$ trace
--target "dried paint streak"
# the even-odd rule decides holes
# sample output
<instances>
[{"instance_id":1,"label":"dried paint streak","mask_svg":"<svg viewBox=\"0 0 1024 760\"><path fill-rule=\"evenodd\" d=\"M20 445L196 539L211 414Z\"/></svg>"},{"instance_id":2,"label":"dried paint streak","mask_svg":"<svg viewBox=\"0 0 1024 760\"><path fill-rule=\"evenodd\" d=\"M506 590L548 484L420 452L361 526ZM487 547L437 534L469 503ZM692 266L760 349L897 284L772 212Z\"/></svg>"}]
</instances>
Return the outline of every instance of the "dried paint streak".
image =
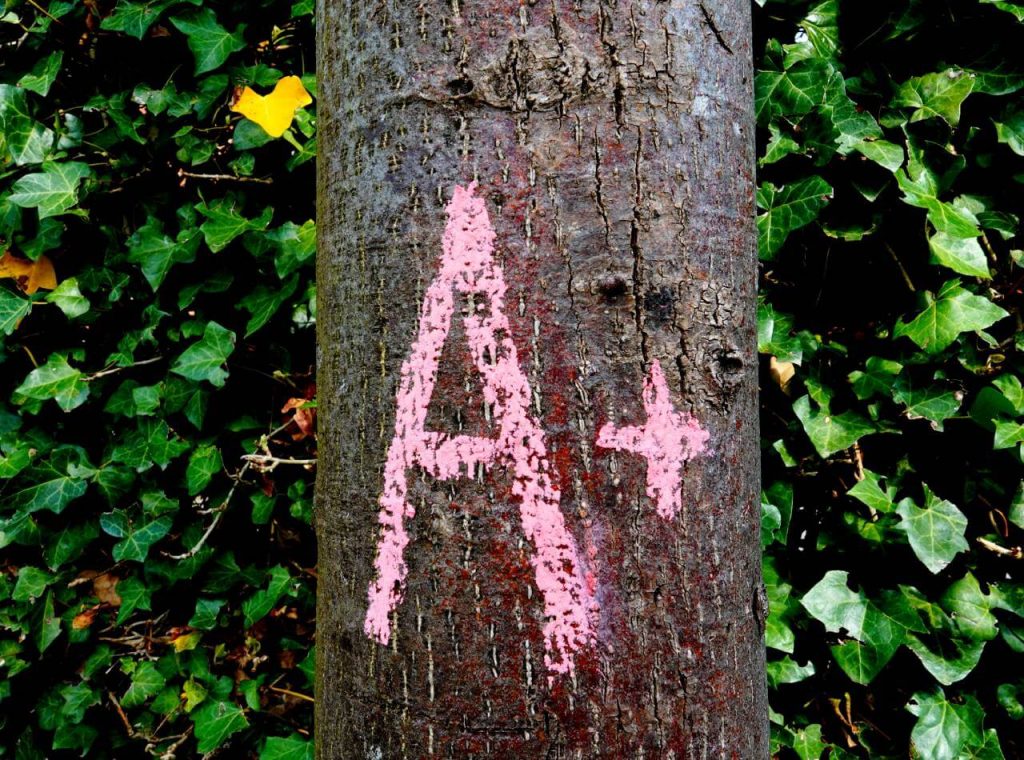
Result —
<instances>
[{"instance_id":1,"label":"dried paint streak","mask_svg":"<svg viewBox=\"0 0 1024 760\"><path fill-rule=\"evenodd\" d=\"M577 547L559 508L560 492L552 477L543 431L528 411L532 391L520 366L505 311L506 284L493 256L495 235L483 200L474 195L475 183L466 188L457 186L447 209L448 218L439 272L427 290L421 310L418 336L402 368L398 390L395 433L388 451L379 519L382 529L375 566L378 578L370 585L364 631L372 638L385 645L391 637L391 614L401 601L407 572L404 553L409 541L404 522L416 514L407 497L407 470L417 467L442 480L471 476L477 465L506 464L514 474L513 494L519 498L522 527L534 548L531 560L547 619L544 627L545 665L556 674L574 670L574 653L594 639L590 618L597 608L592 586L586 582ZM496 437L453 436L425 430L427 412L438 374L440 356L451 327L456 293L468 298L476 311L465 316L465 330L472 358L481 377L485 402L493 407L492 418L498 429Z\"/></svg>"},{"instance_id":2,"label":"dried paint streak","mask_svg":"<svg viewBox=\"0 0 1024 760\"><path fill-rule=\"evenodd\" d=\"M660 362L655 359L645 380L642 399L647 418L643 426L629 426L618 428L608 423L599 430L597 445L636 454L647 459L647 495L655 503L658 514L668 520L673 519L681 507L682 467L685 461L704 451L709 435L693 417L677 412L673 407Z\"/></svg>"}]
</instances>

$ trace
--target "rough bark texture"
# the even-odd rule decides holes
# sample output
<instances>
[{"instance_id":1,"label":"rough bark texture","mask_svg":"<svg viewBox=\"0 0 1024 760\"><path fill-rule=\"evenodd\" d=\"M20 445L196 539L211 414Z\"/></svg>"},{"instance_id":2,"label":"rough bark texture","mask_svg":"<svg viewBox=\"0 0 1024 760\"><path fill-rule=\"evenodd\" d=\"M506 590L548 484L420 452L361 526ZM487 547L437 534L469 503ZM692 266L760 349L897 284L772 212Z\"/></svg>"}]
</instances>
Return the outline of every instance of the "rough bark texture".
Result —
<instances>
[{"instance_id":1,"label":"rough bark texture","mask_svg":"<svg viewBox=\"0 0 1024 760\"><path fill-rule=\"evenodd\" d=\"M319 0L319 219L318 286L320 463L316 500L320 552L317 663L317 750L319 758L492 757L767 758L767 727L760 585L755 330L754 164L749 6L744 0ZM578 546L597 600L593 643L576 653L574 673L558 674L545 668L544 612L507 462L480 469L470 477L444 479L410 468L406 586L385 647L364 633L368 589L374 581L384 466L394 432L400 370L418 333L421 304L437 271L453 188L473 182L496 232L495 257L505 276L511 337L532 393L531 413L541 428L566 527ZM601 427L644 424L642 389L655 361L664 369L674 406L710 433L706 451L685 462L679 515L664 520L647 491L647 460L596 444ZM495 436L458 307L429 406L427 427L442 434Z\"/></svg>"}]
</instances>

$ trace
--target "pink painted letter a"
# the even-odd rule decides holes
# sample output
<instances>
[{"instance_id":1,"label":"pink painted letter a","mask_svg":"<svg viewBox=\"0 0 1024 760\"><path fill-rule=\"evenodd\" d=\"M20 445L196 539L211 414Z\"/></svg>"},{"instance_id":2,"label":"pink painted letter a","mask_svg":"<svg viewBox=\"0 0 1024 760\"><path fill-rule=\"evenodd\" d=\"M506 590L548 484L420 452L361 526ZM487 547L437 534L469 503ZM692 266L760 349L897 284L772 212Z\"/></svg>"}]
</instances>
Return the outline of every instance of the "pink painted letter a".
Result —
<instances>
[{"instance_id":1,"label":"pink painted letter a","mask_svg":"<svg viewBox=\"0 0 1024 760\"><path fill-rule=\"evenodd\" d=\"M483 200L475 195L475 182L467 188L456 186L447 208L447 222L438 274L429 286L420 311L418 335L402 368L397 392L395 432L387 454L379 517L381 531L375 563L376 577L369 588L364 632L379 643L387 644L391 636L391 615L402 599L407 569L404 553L410 540L404 524L416 514L408 498L408 470L418 467L441 481L471 476L477 465L507 465L513 478L512 493L519 500L522 529L533 546L531 562L544 605L545 664L552 672L572 672L575 652L594 639L589 615L597 608L592 591L584 580L578 549L560 510L560 491L552 476L544 435L537 421L529 413L531 390L519 364L505 309L506 284L493 256L495 235ZM457 436L426 430L425 423L439 368L439 361L455 313L456 293L469 299L475 310L463 318L472 360L481 376L484 400L492 409L492 418L497 429L495 437Z\"/></svg>"}]
</instances>

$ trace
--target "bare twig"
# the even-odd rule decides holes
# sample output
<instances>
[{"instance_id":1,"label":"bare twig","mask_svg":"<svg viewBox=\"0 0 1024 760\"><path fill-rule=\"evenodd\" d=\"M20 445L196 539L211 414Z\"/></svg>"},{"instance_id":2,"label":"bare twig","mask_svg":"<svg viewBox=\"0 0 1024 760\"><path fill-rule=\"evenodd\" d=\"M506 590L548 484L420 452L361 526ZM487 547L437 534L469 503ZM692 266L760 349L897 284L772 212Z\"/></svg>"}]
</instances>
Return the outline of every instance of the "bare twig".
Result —
<instances>
[{"instance_id":1,"label":"bare twig","mask_svg":"<svg viewBox=\"0 0 1024 760\"><path fill-rule=\"evenodd\" d=\"M143 360L124 366L113 367L98 371L89 375L85 376L84 380L87 382L103 377L115 374L128 369L151 364L161 361L164 358L161 356L157 356L149 359Z\"/></svg>"},{"instance_id":2,"label":"bare twig","mask_svg":"<svg viewBox=\"0 0 1024 760\"><path fill-rule=\"evenodd\" d=\"M303 459L281 458L270 455L260 454L246 454L241 458L252 464L259 470L265 472L274 470L279 465L292 465L311 466L317 463L317 458Z\"/></svg>"},{"instance_id":3,"label":"bare twig","mask_svg":"<svg viewBox=\"0 0 1024 760\"><path fill-rule=\"evenodd\" d=\"M290 696L307 701L312 703L315 702L314 698L304 694L287 689L282 688L271 685L268 688L272 691Z\"/></svg>"},{"instance_id":4,"label":"bare twig","mask_svg":"<svg viewBox=\"0 0 1024 760\"><path fill-rule=\"evenodd\" d=\"M228 174L194 173L179 168L178 173L178 177L216 181L227 181L256 183L269 185L273 183L273 178L250 177Z\"/></svg>"},{"instance_id":5,"label":"bare twig","mask_svg":"<svg viewBox=\"0 0 1024 760\"><path fill-rule=\"evenodd\" d=\"M165 552L164 555L170 559L183 560L193 557L200 551L214 531L227 508L239 484L252 464L247 461L235 477L234 482L216 512L205 532L191 549L181 554L170 554Z\"/></svg>"},{"instance_id":6,"label":"bare twig","mask_svg":"<svg viewBox=\"0 0 1024 760\"><path fill-rule=\"evenodd\" d=\"M1008 548L979 536L976 540L980 546L998 555L1014 559L1024 559L1024 548L1017 546Z\"/></svg>"}]
</instances>

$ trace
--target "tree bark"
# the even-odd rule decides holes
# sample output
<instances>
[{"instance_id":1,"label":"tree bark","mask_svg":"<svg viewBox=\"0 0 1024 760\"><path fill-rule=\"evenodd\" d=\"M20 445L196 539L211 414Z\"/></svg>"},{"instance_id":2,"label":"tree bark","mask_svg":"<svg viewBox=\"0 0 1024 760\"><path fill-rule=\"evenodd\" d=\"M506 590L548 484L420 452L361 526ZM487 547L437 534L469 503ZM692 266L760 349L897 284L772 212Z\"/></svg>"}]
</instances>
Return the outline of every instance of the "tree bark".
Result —
<instances>
[{"instance_id":1,"label":"tree bark","mask_svg":"<svg viewBox=\"0 0 1024 760\"><path fill-rule=\"evenodd\" d=\"M759 466L755 339L754 147L749 4L744 0L320 0L318 11L319 131L318 214L319 468L316 497L319 546L316 739L320 759L465 757L760 758L768 755L759 549Z\"/></svg>"}]
</instances>

